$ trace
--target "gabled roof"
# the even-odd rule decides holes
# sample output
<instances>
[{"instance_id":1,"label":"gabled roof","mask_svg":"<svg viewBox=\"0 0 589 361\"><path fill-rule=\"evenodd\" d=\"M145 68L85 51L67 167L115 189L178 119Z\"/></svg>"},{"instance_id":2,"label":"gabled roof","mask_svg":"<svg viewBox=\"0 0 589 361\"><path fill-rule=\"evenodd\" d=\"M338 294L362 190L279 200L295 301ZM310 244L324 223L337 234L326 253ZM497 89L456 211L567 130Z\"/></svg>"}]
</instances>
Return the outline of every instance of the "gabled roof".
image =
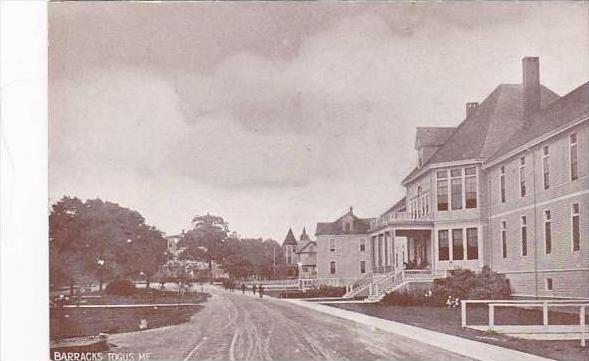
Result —
<instances>
[{"instance_id":1,"label":"gabled roof","mask_svg":"<svg viewBox=\"0 0 589 361\"><path fill-rule=\"evenodd\" d=\"M304 251L311 245L316 246L316 241L308 241L307 243L303 245L300 249L296 251L297 254L304 253L316 253L316 251L310 252L312 251Z\"/></svg>"},{"instance_id":2,"label":"gabled roof","mask_svg":"<svg viewBox=\"0 0 589 361\"><path fill-rule=\"evenodd\" d=\"M352 209L334 222L321 222L317 223L315 235L337 235L360 234L366 234L370 227L370 223L374 218L360 218L354 215ZM345 231L343 221L345 217L350 217L352 220L352 226L350 231Z\"/></svg>"},{"instance_id":3,"label":"gabled roof","mask_svg":"<svg viewBox=\"0 0 589 361\"><path fill-rule=\"evenodd\" d=\"M511 135L523 126L523 86L519 84L501 84L463 121L449 137L444 145L439 148L426 162L424 166L431 164L442 163L472 159L487 159L494 155ZM558 95L541 84L540 89L541 107L543 108L560 98ZM404 183L420 172L421 168L416 168L402 181Z\"/></svg>"},{"instance_id":4,"label":"gabled roof","mask_svg":"<svg viewBox=\"0 0 589 361\"><path fill-rule=\"evenodd\" d=\"M290 245L297 245L297 242L294 236L293 232L291 228L289 228L289 230L287 234L283 243L283 246Z\"/></svg>"},{"instance_id":5,"label":"gabled roof","mask_svg":"<svg viewBox=\"0 0 589 361\"><path fill-rule=\"evenodd\" d=\"M386 211L382 214L386 214L392 212L404 212L406 209L406 197L404 197L398 201L391 207Z\"/></svg>"},{"instance_id":6,"label":"gabled roof","mask_svg":"<svg viewBox=\"0 0 589 361\"><path fill-rule=\"evenodd\" d=\"M456 129L456 127L417 127L416 136L416 141L415 148L418 148L418 146L440 146L444 145L447 140L453 133Z\"/></svg>"},{"instance_id":7,"label":"gabled roof","mask_svg":"<svg viewBox=\"0 0 589 361\"><path fill-rule=\"evenodd\" d=\"M528 120L521 128L521 129L511 136L498 151L494 154L492 158L497 158L539 137L548 132L588 115L589 109L589 82L586 82L561 98L553 102Z\"/></svg>"}]
</instances>

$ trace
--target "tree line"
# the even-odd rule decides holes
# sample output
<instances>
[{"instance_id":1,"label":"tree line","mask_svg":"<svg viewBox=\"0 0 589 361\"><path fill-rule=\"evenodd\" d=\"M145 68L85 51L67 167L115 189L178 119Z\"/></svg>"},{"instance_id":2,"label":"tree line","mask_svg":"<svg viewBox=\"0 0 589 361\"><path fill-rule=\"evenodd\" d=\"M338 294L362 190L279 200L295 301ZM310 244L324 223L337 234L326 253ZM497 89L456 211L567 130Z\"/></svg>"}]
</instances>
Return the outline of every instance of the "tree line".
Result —
<instances>
[{"instance_id":1,"label":"tree line","mask_svg":"<svg viewBox=\"0 0 589 361\"><path fill-rule=\"evenodd\" d=\"M140 213L113 202L96 199L82 200L76 197L65 196L50 207L49 224L50 284L55 287L100 283L121 279L144 280L149 288L149 282L155 281L162 265L172 259L172 254L168 252L167 241L162 232L155 227L148 225ZM278 242L271 239L253 238L242 238L236 233L231 231L227 222L220 216L205 214L193 216L190 230L183 231L178 242L178 247L183 250L179 256L179 260L190 260L206 262L210 270L213 262L218 263L232 278L242 278L255 275L268 279L276 274L276 265L284 264L284 257Z\"/></svg>"}]
</instances>

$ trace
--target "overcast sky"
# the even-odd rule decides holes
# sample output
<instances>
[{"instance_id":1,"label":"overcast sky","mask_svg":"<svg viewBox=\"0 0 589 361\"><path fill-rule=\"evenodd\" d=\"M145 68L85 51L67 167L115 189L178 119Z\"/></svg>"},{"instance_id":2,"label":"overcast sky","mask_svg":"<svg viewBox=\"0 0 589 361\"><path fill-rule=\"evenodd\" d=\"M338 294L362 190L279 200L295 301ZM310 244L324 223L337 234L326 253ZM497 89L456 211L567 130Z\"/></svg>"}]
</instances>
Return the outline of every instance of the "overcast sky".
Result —
<instances>
[{"instance_id":1,"label":"overcast sky","mask_svg":"<svg viewBox=\"0 0 589 361\"><path fill-rule=\"evenodd\" d=\"M587 3L403 3L263 2L160 3L68 2L49 4L50 35L50 202L67 195L110 200L140 211L151 224L171 235L189 227L191 216L208 212L223 216L241 236L271 238L282 241L291 225L297 236L304 225L313 234L316 222L335 220L353 204L357 216L375 217L404 195L400 182L415 164L414 136L416 126L456 126L464 117L465 102L483 100L499 83L521 83L521 57L540 56L541 82L562 96L589 79Z\"/></svg>"}]
</instances>

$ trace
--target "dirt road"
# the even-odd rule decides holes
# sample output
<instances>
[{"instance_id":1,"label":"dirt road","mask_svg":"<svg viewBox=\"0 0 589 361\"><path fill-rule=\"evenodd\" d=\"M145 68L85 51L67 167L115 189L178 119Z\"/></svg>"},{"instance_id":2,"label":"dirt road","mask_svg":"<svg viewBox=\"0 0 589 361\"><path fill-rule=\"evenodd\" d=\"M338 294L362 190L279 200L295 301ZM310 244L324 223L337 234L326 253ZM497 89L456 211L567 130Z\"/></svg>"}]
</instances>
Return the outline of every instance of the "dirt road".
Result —
<instances>
[{"instance_id":1,"label":"dirt road","mask_svg":"<svg viewBox=\"0 0 589 361\"><path fill-rule=\"evenodd\" d=\"M460 355L399 336L371 328L275 299L253 297L251 293L244 295L237 291L233 293L217 288L211 287L207 289L212 295L201 311L195 315L189 323L163 328L112 336L110 341L118 345L113 351L118 352L151 353L151 360L365 360L468 360Z\"/></svg>"}]
</instances>

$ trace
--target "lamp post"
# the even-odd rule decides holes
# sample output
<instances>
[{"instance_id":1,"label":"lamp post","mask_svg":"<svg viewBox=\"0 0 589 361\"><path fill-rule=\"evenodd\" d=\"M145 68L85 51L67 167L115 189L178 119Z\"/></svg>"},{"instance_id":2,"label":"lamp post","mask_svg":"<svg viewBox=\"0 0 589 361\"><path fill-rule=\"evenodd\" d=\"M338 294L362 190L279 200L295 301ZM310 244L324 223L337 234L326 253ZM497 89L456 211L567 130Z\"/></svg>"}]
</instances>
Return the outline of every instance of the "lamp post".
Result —
<instances>
[{"instance_id":1,"label":"lamp post","mask_svg":"<svg viewBox=\"0 0 589 361\"><path fill-rule=\"evenodd\" d=\"M101 258L100 257L97 261L98 267L99 288L99 292L103 290L103 281L102 277L103 267L105 263L105 260Z\"/></svg>"}]
</instances>

